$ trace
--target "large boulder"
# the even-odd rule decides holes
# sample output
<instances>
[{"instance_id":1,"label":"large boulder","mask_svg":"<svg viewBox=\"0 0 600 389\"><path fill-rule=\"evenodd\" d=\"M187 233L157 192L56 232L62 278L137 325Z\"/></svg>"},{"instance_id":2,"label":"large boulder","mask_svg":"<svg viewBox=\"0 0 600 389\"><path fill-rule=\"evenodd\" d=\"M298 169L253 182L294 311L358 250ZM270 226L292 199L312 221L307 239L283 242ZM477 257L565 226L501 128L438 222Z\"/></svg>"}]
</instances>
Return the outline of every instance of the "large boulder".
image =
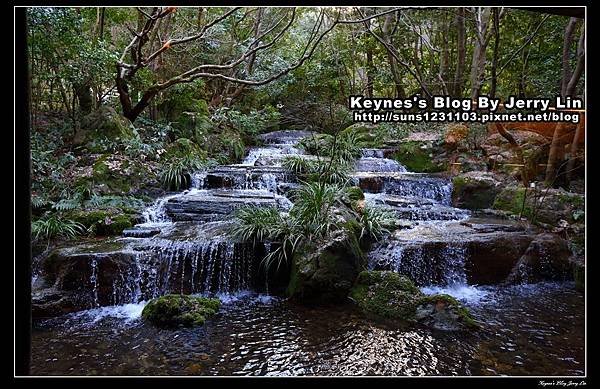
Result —
<instances>
[{"instance_id":1,"label":"large boulder","mask_svg":"<svg viewBox=\"0 0 600 389\"><path fill-rule=\"evenodd\" d=\"M129 290L123 275L134 274L137 269L132 253L125 250L122 242L116 241L106 241L99 243L94 243L76 248L58 248L40 261L40 275L34 284L32 290L32 313L34 317L54 316L64 313L72 312L99 306L114 305L132 301L134 290Z\"/></svg>"},{"instance_id":2,"label":"large boulder","mask_svg":"<svg viewBox=\"0 0 600 389\"><path fill-rule=\"evenodd\" d=\"M493 204L496 197L503 188L503 184L493 173L476 171L472 171L464 174L458 175L453 178L453 185L452 202L455 207L470 209L472 210L490 208Z\"/></svg>"},{"instance_id":3,"label":"large boulder","mask_svg":"<svg viewBox=\"0 0 600 389\"><path fill-rule=\"evenodd\" d=\"M459 330L478 327L476 323L465 308L455 299L447 295L424 295L414 284L410 279L395 272L389 271L363 271L358 276L349 296L367 316L400 321L404 323L420 323L439 330Z\"/></svg>"},{"instance_id":4,"label":"large boulder","mask_svg":"<svg viewBox=\"0 0 600 389\"><path fill-rule=\"evenodd\" d=\"M562 280L573 279L574 275L574 267L570 260L572 254L566 241L556 234L546 233L542 233L537 235L530 244L513 269L508 279L509 282L521 282L532 283L544 280Z\"/></svg>"},{"instance_id":5,"label":"large boulder","mask_svg":"<svg viewBox=\"0 0 600 389\"><path fill-rule=\"evenodd\" d=\"M336 231L326 242L315 242L302 249L294 256L291 276L287 291L294 300L305 302L324 303L344 301L356 277L365 264L355 237L352 233L344 230Z\"/></svg>"},{"instance_id":6,"label":"large boulder","mask_svg":"<svg viewBox=\"0 0 600 389\"><path fill-rule=\"evenodd\" d=\"M200 297L195 296L170 294L153 299L145 306L142 312L142 318L159 327L185 327L200 326L204 324L207 318L214 315L219 309L220 305L220 300L212 298Z\"/></svg>"},{"instance_id":7,"label":"large boulder","mask_svg":"<svg viewBox=\"0 0 600 389\"><path fill-rule=\"evenodd\" d=\"M105 151L105 147L98 141L102 139L107 139L111 141L117 141L121 140L132 139L138 136L128 119L117 113L115 109L109 106L101 106L100 108L83 117L80 124L81 129L77 133L73 143L78 144L85 144L88 149L92 151Z\"/></svg>"}]
</instances>

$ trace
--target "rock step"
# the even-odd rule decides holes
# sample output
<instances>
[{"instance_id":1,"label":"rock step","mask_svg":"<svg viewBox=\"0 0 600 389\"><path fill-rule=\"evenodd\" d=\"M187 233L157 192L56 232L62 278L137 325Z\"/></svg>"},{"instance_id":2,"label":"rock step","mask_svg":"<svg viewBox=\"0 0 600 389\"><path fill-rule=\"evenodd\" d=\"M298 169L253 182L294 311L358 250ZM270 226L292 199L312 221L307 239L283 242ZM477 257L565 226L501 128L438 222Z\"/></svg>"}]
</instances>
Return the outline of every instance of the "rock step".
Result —
<instances>
[{"instance_id":1,"label":"rock step","mask_svg":"<svg viewBox=\"0 0 600 389\"><path fill-rule=\"evenodd\" d=\"M419 197L435 201L447 205L451 205L452 187L452 182L443 176L429 174L411 173L387 172L358 172L352 175L355 184L361 188L365 193L384 193L393 195Z\"/></svg>"},{"instance_id":2,"label":"rock step","mask_svg":"<svg viewBox=\"0 0 600 389\"><path fill-rule=\"evenodd\" d=\"M176 221L210 221L217 220L225 215L231 214L235 209L245 206L252 206L261 207L272 206L284 209L288 206L288 201L282 197L266 191L246 190L204 190L202 191L191 191L187 193L168 200L165 204L165 209L168 216Z\"/></svg>"},{"instance_id":3,"label":"rock step","mask_svg":"<svg viewBox=\"0 0 600 389\"><path fill-rule=\"evenodd\" d=\"M566 241L557 235L547 234L540 234L519 224L501 220L490 220L470 219L466 221L447 222L442 224L424 223L409 229L397 230L386 240L376 244L368 255L370 268L378 270L393 270L408 276L421 286L434 284L444 285L455 282L478 285L495 284L506 282L537 281L547 279L564 280L573 278L573 266L569 260L571 255Z\"/></svg>"}]
</instances>

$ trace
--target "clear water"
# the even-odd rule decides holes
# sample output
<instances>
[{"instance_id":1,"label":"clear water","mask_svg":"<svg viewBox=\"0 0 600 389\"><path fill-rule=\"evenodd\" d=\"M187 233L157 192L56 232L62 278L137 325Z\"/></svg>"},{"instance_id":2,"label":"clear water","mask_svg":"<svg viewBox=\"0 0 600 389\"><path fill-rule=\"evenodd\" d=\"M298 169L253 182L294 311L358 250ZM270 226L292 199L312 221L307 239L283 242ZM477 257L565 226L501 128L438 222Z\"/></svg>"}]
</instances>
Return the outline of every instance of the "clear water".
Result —
<instances>
[{"instance_id":1,"label":"clear water","mask_svg":"<svg viewBox=\"0 0 600 389\"><path fill-rule=\"evenodd\" d=\"M468 298L464 300L476 319L484 323L483 329L471 334L435 332L424 328L405 329L390 323L376 323L365 319L351 306L307 307L295 305L282 299L248 292L227 300L219 313L200 328L167 330L154 328L138 319L142 304L103 308L65 316L37 323L32 334L32 373L40 375L86 375L90 374L109 375L437 375L557 375L576 376L584 374L584 297L568 283L544 284L510 287L487 287L483 296L475 301Z\"/></svg>"}]
</instances>

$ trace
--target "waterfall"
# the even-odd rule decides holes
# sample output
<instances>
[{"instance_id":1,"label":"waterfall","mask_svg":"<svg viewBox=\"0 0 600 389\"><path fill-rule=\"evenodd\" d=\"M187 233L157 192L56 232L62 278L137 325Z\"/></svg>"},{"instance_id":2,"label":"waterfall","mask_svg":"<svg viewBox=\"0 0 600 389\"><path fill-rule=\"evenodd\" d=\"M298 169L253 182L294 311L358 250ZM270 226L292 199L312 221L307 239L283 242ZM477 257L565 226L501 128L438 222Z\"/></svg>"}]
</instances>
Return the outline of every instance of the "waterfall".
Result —
<instances>
[{"instance_id":1,"label":"waterfall","mask_svg":"<svg viewBox=\"0 0 600 389\"><path fill-rule=\"evenodd\" d=\"M418 285L423 286L435 285L440 286L466 285L465 259L468 254L466 246L460 242L433 244L425 246L421 244L408 244L397 242L392 242L387 245L383 245L370 252L368 258L368 267L372 270L392 270L409 277Z\"/></svg>"}]
</instances>

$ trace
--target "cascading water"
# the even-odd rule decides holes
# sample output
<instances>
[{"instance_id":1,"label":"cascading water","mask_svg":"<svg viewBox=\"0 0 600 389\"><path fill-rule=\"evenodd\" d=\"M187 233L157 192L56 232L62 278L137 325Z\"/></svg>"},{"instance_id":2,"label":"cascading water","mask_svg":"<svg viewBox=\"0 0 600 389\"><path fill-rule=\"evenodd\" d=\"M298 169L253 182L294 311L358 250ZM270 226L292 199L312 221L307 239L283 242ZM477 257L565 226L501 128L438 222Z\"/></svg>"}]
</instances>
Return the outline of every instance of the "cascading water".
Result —
<instances>
[{"instance_id":1,"label":"cascading water","mask_svg":"<svg viewBox=\"0 0 600 389\"><path fill-rule=\"evenodd\" d=\"M373 149L363 149L361 158L357 162L354 177L355 183L364 189L367 204L385 209L411 225L412 238L379 242L368 254L368 268L374 270L391 270L408 276L427 293L448 293L460 298L478 298L482 294L474 291L473 287L468 285L465 267L468 251L467 245L459 241L442 241L433 244L423 245L423 239L427 240L430 228L442 231L446 223L463 220L470 216L469 211L451 207L452 182L445 178L407 172L403 166L392 160L385 158L385 150Z\"/></svg>"},{"instance_id":2,"label":"cascading water","mask_svg":"<svg viewBox=\"0 0 600 389\"><path fill-rule=\"evenodd\" d=\"M169 293L229 295L260 287L259 283L260 260L271 250L270 244L254 245L233 241L229 234L231 214L237 208L245 205L262 206L275 206L287 211L292 204L286 197L278 193L278 185L286 181L287 175L281 167L276 166L278 157L301 152L294 146L305 133L284 132L278 136L264 139L268 146L251 149L243 164L217 167L208 171L191 174L191 188L178 193L171 193L158 199L143 212L143 223L124 231L122 238L117 239L107 247L97 250L93 245L70 249L63 254L75 262L88 261L88 281L79 286L83 294L89 296L89 309L110 305L140 304L153 298ZM254 166L260 160L271 165Z\"/></svg>"}]
</instances>

